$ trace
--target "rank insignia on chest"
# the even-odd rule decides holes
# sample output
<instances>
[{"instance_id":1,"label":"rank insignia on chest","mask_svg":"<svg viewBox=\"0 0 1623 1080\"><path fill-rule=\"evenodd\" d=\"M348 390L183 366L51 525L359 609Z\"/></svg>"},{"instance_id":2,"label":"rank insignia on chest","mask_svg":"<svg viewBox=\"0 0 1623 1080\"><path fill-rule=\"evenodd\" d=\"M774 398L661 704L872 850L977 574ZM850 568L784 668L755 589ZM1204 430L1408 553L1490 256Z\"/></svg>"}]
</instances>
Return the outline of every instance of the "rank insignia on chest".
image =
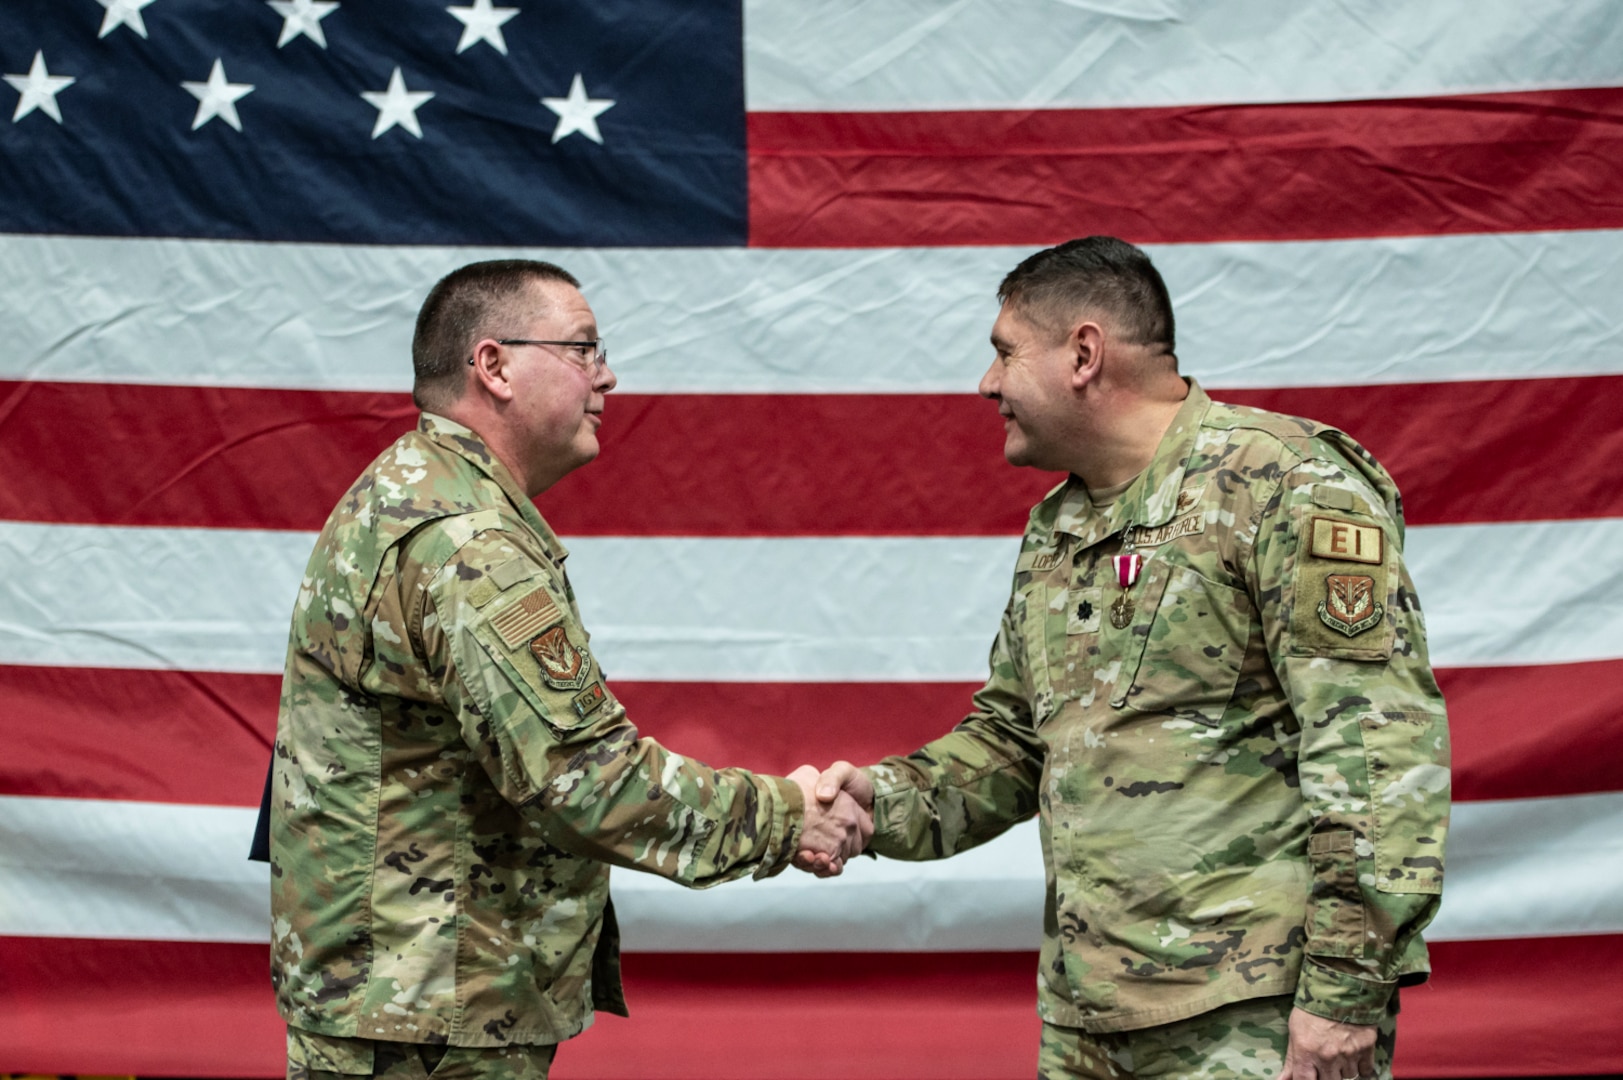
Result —
<instances>
[{"instance_id":1,"label":"rank insignia on chest","mask_svg":"<svg viewBox=\"0 0 1623 1080\"><path fill-rule=\"evenodd\" d=\"M1318 617L1330 628L1349 637L1359 634L1378 624L1384 613L1384 606L1374 598L1375 578L1365 575L1330 574L1325 576L1326 598L1317 605Z\"/></svg>"},{"instance_id":2,"label":"rank insignia on chest","mask_svg":"<svg viewBox=\"0 0 1623 1080\"><path fill-rule=\"evenodd\" d=\"M560 690L578 690L587 683L589 675L589 665L583 652L570 641L563 625L558 624L538 635L529 642L529 649L539 664L543 678L548 685Z\"/></svg>"},{"instance_id":3,"label":"rank insignia on chest","mask_svg":"<svg viewBox=\"0 0 1623 1080\"><path fill-rule=\"evenodd\" d=\"M1100 626L1100 618L1104 605L1102 590L1099 586L1074 588L1068 592L1069 609L1066 631L1067 635L1097 633Z\"/></svg>"}]
</instances>

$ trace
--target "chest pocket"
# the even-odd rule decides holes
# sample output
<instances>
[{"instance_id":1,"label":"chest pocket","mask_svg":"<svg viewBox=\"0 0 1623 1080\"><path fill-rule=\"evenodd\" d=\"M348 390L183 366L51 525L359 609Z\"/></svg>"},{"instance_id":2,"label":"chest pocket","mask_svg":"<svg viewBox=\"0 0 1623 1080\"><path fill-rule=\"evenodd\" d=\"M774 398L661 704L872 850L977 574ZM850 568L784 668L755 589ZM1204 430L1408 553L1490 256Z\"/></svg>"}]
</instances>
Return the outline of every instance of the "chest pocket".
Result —
<instances>
[{"instance_id":1,"label":"chest pocket","mask_svg":"<svg viewBox=\"0 0 1623 1080\"><path fill-rule=\"evenodd\" d=\"M1209 579L1191 569L1153 558L1146 568L1132 623L1123 631L1123 668L1110 704L1142 713L1164 713L1210 726L1218 726L1235 689L1250 634L1252 605L1245 591Z\"/></svg>"}]
</instances>

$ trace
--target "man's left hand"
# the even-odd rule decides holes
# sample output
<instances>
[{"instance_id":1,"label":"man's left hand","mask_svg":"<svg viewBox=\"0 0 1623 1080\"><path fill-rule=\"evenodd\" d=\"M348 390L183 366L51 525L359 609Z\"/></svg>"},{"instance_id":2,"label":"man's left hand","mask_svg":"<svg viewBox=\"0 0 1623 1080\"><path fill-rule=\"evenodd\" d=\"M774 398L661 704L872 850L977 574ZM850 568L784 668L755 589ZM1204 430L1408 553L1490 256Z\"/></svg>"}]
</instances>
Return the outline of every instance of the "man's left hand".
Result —
<instances>
[{"instance_id":1,"label":"man's left hand","mask_svg":"<svg viewBox=\"0 0 1623 1080\"><path fill-rule=\"evenodd\" d=\"M1354 1025L1326 1019L1295 1007L1290 1014L1288 1024L1288 1043L1284 1066L1276 1080L1349 1080L1356 1077L1371 1077L1375 1076L1374 1051L1377 1028L1372 1025Z\"/></svg>"}]
</instances>

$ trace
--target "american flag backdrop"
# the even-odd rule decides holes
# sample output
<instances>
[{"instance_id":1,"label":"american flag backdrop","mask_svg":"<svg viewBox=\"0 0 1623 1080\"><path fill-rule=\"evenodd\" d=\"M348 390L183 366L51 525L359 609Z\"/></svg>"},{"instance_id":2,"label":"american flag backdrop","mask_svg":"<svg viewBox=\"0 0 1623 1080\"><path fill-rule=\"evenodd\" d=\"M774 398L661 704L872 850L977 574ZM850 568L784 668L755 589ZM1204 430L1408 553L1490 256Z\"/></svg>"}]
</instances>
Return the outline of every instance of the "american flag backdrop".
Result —
<instances>
[{"instance_id":1,"label":"american flag backdrop","mask_svg":"<svg viewBox=\"0 0 1623 1080\"><path fill-rule=\"evenodd\" d=\"M1056 478L1006 466L996 412L976 396L1000 275L1037 247L1096 232L1145 244L1173 290L1183 367L1218 398L1335 422L1376 452L1404 489L1408 548L1453 724L1457 804L1431 984L1403 994L1400 1076L1515 1076L1623 1071L1623 223L1623 1L1609 0L465 0L5 0L1 7L0 285L0 1071L235 1077L277 1076L282 1046L268 982L268 872L244 860L272 736L288 616L314 534L355 473L411 422L409 340L415 310L434 279L472 259L519 253L558 261L583 279L622 382L608 402L601 458L538 500L567 543L586 622L615 688L644 732L709 763L773 770L908 751L957 722L983 673L1027 509ZM1034 823L953 861L918 866L861 860L833 883L796 875L698 893L616 871L632 1019L606 1018L562 1050L555 1076L577 1078L1029 1077L1036 1062L1034 989L1043 875Z\"/></svg>"}]
</instances>

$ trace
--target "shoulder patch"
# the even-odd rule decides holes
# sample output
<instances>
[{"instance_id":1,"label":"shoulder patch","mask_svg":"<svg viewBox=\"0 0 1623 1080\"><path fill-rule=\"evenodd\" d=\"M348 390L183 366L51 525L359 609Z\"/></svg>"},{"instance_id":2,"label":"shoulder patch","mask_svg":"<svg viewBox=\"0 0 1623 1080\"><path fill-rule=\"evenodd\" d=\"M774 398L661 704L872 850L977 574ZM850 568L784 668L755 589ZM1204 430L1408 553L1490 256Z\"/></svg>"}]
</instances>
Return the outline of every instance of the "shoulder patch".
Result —
<instances>
[{"instance_id":1,"label":"shoulder patch","mask_svg":"<svg viewBox=\"0 0 1623 1080\"><path fill-rule=\"evenodd\" d=\"M590 675L590 666L585 653L570 640L564 626L560 623L535 636L529 643L529 649L539 664L544 681L555 690L577 690L584 686Z\"/></svg>"},{"instance_id":2,"label":"shoulder patch","mask_svg":"<svg viewBox=\"0 0 1623 1080\"><path fill-rule=\"evenodd\" d=\"M1390 587L1398 571L1384 533L1378 525L1322 516L1299 518L1302 531L1293 573L1289 652L1293 655L1382 662L1391 658L1395 637L1395 625L1389 607L1398 602Z\"/></svg>"},{"instance_id":3,"label":"shoulder patch","mask_svg":"<svg viewBox=\"0 0 1623 1080\"><path fill-rule=\"evenodd\" d=\"M490 624L508 648L513 649L520 647L549 625L561 621L561 612L546 590L539 584L504 604L491 615Z\"/></svg>"},{"instance_id":4,"label":"shoulder patch","mask_svg":"<svg viewBox=\"0 0 1623 1080\"><path fill-rule=\"evenodd\" d=\"M1350 638L1355 636L1379 624L1384 613L1384 606L1375 596L1376 579L1370 575L1328 574L1325 578L1325 597L1317 605L1318 616L1325 625Z\"/></svg>"},{"instance_id":5,"label":"shoulder patch","mask_svg":"<svg viewBox=\"0 0 1623 1080\"><path fill-rule=\"evenodd\" d=\"M594 682L584 690L575 696L572 701L573 708L582 719L586 718L598 709L608 700L606 692L601 682Z\"/></svg>"},{"instance_id":6,"label":"shoulder patch","mask_svg":"<svg viewBox=\"0 0 1623 1080\"><path fill-rule=\"evenodd\" d=\"M1362 524L1331 517L1315 516L1311 522L1310 553L1317 558L1379 565L1383 563L1383 534L1378 526Z\"/></svg>"}]
</instances>

